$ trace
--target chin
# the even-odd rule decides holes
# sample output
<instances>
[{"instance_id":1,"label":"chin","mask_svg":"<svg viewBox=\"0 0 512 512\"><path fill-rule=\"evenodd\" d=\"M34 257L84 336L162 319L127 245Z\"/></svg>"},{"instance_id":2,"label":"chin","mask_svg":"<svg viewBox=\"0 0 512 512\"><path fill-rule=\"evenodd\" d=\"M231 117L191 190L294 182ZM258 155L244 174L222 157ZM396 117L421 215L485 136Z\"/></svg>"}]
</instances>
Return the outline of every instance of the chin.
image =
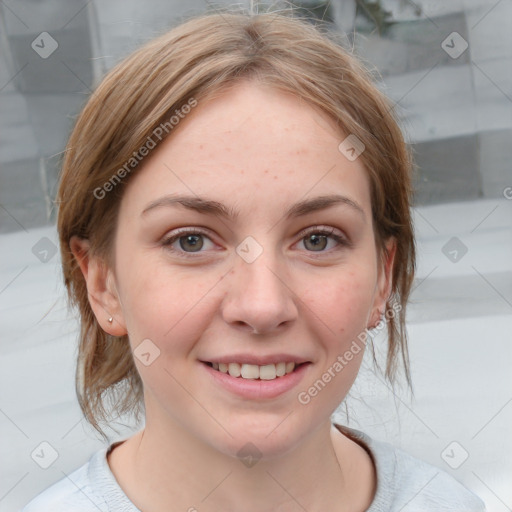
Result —
<instances>
[{"instance_id":1,"label":"chin","mask_svg":"<svg viewBox=\"0 0 512 512\"><path fill-rule=\"evenodd\" d=\"M211 446L218 451L232 457L239 458L252 455L263 460L270 460L284 456L294 449L301 440L301 434L306 435L307 431L302 433L299 429L293 427L292 422L285 427L284 423L290 420L286 419L283 423L283 417L279 420L267 421L255 425L253 417L249 426L242 421L230 423L228 430L231 436L225 433L218 438L211 441Z\"/></svg>"}]
</instances>

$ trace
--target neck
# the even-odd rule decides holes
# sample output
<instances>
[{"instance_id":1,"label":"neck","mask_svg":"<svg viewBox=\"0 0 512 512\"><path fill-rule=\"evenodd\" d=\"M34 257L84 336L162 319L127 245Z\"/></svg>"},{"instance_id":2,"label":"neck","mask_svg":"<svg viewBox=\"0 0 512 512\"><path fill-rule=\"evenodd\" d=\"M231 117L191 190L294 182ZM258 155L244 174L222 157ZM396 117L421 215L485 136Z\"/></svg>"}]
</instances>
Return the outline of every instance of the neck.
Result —
<instances>
[{"instance_id":1,"label":"neck","mask_svg":"<svg viewBox=\"0 0 512 512\"><path fill-rule=\"evenodd\" d=\"M124 448L123 459L116 465L112 457L112 469L121 486L134 504L142 511L197 510L222 510L228 512L243 510L247 512L283 512L333 510L367 510L374 493L373 464L370 470L362 458L364 450L342 434L328 420L295 446L287 446L287 451L278 455L240 459L224 453L201 441L192 433L175 423L151 422L146 418L146 428L118 447Z\"/></svg>"}]
</instances>

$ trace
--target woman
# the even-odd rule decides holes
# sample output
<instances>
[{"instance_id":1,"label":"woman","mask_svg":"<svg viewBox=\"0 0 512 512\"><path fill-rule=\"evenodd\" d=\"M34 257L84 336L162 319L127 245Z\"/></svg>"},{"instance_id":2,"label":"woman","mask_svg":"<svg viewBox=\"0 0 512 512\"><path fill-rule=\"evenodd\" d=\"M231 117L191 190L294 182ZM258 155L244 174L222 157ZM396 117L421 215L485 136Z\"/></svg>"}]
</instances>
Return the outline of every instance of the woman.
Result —
<instances>
[{"instance_id":1,"label":"woman","mask_svg":"<svg viewBox=\"0 0 512 512\"><path fill-rule=\"evenodd\" d=\"M449 475L359 431L331 423L331 414L342 403L357 375L370 329L388 327L387 377L391 382L401 361L409 379L404 313L415 269L414 239L410 214L411 161L388 101L376 90L364 68L337 43L312 25L278 14L250 15L226 13L202 15L181 25L135 52L107 75L81 113L68 144L60 182L58 226L65 282L71 301L80 308L81 330L76 387L84 415L95 428L108 416L104 402L111 391L116 412L144 411L145 425L141 431L94 454L85 466L51 487L26 506L23 512L109 510L149 511L190 510L299 511L484 510L483 503Z\"/></svg>"}]
</instances>

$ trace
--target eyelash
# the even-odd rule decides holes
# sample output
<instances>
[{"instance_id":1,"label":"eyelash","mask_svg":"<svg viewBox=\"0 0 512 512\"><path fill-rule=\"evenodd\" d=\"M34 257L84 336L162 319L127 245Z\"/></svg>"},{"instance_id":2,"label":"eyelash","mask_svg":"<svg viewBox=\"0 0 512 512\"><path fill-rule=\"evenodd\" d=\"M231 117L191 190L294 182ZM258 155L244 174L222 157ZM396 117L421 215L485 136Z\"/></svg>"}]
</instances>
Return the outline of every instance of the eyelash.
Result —
<instances>
[{"instance_id":1,"label":"eyelash","mask_svg":"<svg viewBox=\"0 0 512 512\"><path fill-rule=\"evenodd\" d=\"M336 241L339 245L330 251L318 251L320 255L314 255L315 251L306 251L312 253L311 255L314 259L319 257L327 252L335 251L347 247L351 247L351 242L343 236L335 234L335 228L330 228L317 227L305 230L304 230L299 233L300 241L310 234L316 234L329 237ZM172 249L171 245L180 238L186 235L203 235L211 240L207 232L198 228L194 229L188 228L181 228L168 237L162 240L162 245L172 252L177 254L181 257L188 258L197 258L202 252L190 253L184 251Z\"/></svg>"}]
</instances>

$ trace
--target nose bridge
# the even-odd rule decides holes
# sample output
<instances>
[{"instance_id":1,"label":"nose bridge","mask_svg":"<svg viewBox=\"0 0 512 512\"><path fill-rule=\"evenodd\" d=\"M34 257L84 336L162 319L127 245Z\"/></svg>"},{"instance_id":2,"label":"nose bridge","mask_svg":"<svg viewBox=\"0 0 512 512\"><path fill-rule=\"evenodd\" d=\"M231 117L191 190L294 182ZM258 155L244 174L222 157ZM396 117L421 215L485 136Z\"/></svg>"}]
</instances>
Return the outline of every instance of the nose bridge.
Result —
<instances>
[{"instance_id":1,"label":"nose bridge","mask_svg":"<svg viewBox=\"0 0 512 512\"><path fill-rule=\"evenodd\" d=\"M286 288L284 284L286 280L284 275L281 275L283 267L280 262L276 253L273 249L268 248L252 262L248 262L240 258L235 267L235 272L239 274L239 278L243 284L243 289L250 293L254 298L262 297L274 301L286 294Z\"/></svg>"},{"instance_id":2,"label":"nose bridge","mask_svg":"<svg viewBox=\"0 0 512 512\"><path fill-rule=\"evenodd\" d=\"M286 322L293 320L297 314L297 310L286 272L278 253L270 243L271 237L266 237L267 243L265 247L251 237L247 237L236 249L237 255L233 269L230 273L223 312L225 320L230 323L243 324L259 332L270 331Z\"/></svg>"}]
</instances>

